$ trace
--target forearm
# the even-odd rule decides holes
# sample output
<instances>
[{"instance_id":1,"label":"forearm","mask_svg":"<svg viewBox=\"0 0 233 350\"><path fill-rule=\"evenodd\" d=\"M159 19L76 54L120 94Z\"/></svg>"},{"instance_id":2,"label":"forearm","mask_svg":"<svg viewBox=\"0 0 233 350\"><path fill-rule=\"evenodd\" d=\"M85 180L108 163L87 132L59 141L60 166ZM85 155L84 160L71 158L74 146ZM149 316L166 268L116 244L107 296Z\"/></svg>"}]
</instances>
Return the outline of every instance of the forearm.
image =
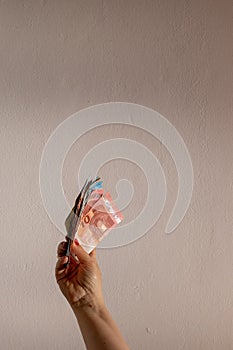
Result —
<instances>
[{"instance_id":1,"label":"forearm","mask_svg":"<svg viewBox=\"0 0 233 350\"><path fill-rule=\"evenodd\" d=\"M78 322L81 331L87 348L89 350L129 350L129 349L118 328L116 324L112 318L105 304L92 301L88 301L90 302L78 303L72 307Z\"/></svg>"}]
</instances>

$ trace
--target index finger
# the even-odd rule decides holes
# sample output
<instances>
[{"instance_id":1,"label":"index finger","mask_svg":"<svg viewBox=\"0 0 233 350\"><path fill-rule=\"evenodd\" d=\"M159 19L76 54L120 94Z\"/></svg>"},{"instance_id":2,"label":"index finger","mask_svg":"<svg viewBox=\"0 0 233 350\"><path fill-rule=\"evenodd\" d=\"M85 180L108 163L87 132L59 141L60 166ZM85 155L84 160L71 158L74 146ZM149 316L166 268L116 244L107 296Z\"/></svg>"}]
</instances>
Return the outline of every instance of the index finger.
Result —
<instances>
[{"instance_id":1,"label":"index finger","mask_svg":"<svg viewBox=\"0 0 233 350\"><path fill-rule=\"evenodd\" d=\"M57 256L60 257L64 255L65 255L65 253L67 248L68 242L66 241L62 241L64 242L60 242L57 248Z\"/></svg>"}]
</instances>

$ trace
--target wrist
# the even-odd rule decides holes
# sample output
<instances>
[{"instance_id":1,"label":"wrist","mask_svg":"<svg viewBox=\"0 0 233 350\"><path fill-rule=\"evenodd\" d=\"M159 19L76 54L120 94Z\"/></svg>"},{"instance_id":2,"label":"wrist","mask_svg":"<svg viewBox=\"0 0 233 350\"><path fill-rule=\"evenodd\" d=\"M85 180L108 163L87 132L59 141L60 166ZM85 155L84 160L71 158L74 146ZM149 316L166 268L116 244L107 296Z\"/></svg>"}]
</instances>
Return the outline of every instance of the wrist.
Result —
<instances>
[{"instance_id":1,"label":"wrist","mask_svg":"<svg viewBox=\"0 0 233 350\"><path fill-rule=\"evenodd\" d=\"M71 303L71 307L76 316L80 313L83 312L93 312L99 314L106 308L105 303L103 297L100 297L98 298L94 296L86 295L85 296L81 298L76 302L72 304Z\"/></svg>"}]
</instances>

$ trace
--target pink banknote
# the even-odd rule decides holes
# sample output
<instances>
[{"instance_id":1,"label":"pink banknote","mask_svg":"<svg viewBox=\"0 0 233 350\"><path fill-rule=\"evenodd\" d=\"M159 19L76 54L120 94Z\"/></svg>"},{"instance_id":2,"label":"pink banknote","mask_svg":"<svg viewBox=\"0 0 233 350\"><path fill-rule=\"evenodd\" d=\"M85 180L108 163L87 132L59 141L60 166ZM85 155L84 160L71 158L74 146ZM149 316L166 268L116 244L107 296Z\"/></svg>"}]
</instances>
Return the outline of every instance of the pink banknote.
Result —
<instances>
[{"instance_id":1,"label":"pink banknote","mask_svg":"<svg viewBox=\"0 0 233 350\"><path fill-rule=\"evenodd\" d=\"M86 205L82 215L78 230L75 237L88 253L92 251L97 245L110 231L112 229L122 221L123 217L122 213L118 210L113 202L111 195L108 193L103 194L103 190L95 190L91 195Z\"/></svg>"}]
</instances>

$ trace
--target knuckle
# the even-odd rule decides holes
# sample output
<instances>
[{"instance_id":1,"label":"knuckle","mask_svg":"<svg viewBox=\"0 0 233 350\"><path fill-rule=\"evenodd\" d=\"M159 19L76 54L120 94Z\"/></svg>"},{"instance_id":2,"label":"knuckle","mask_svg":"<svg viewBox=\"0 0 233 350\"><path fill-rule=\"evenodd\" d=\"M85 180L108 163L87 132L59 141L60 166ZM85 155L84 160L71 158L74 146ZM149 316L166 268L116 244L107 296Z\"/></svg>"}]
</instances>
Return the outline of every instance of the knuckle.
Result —
<instances>
[{"instance_id":1,"label":"knuckle","mask_svg":"<svg viewBox=\"0 0 233 350\"><path fill-rule=\"evenodd\" d=\"M66 242L60 242L57 247L57 254L59 254L65 251L66 247Z\"/></svg>"},{"instance_id":2,"label":"knuckle","mask_svg":"<svg viewBox=\"0 0 233 350\"><path fill-rule=\"evenodd\" d=\"M57 252L59 252L61 248L61 243L59 243L57 247Z\"/></svg>"}]
</instances>

